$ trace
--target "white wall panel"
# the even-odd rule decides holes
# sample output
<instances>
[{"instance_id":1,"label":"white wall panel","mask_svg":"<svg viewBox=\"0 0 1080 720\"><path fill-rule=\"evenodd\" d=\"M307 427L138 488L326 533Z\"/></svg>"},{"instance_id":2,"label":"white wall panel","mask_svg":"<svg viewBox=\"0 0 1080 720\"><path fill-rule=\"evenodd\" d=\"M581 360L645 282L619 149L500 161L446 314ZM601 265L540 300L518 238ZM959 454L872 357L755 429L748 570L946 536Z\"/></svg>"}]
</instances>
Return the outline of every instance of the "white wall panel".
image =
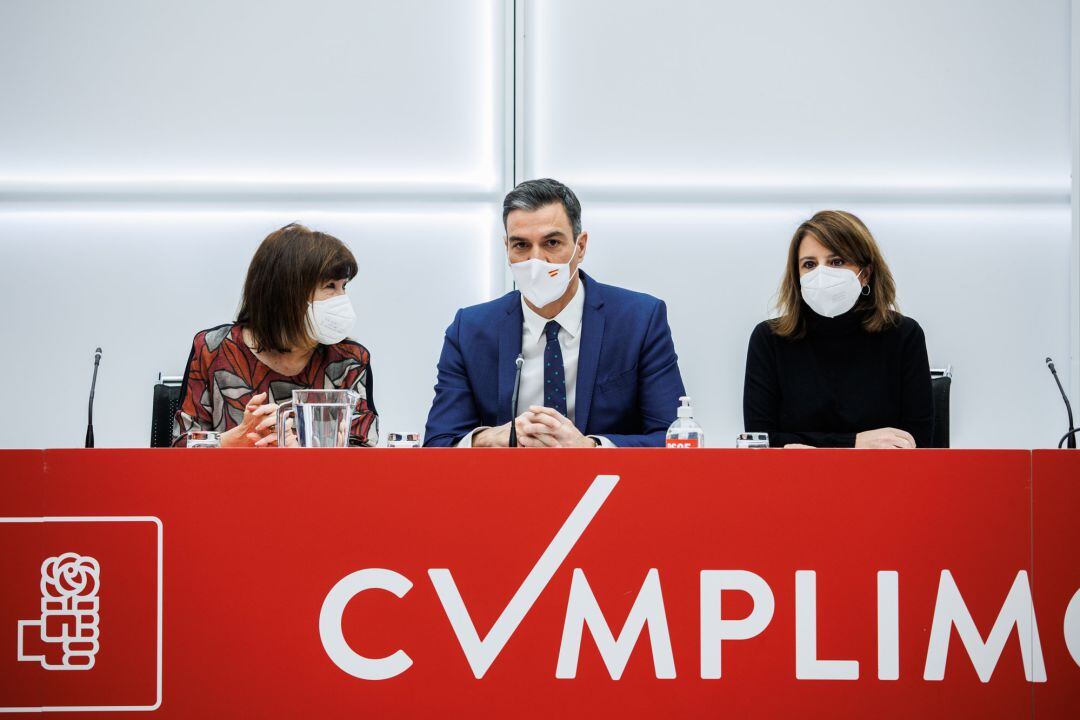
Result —
<instances>
[{"instance_id":1,"label":"white wall panel","mask_svg":"<svg viewBox=\"0 0 1080 720\"><path fill-rule=\"evenodd\" d=\"M655 185L782 188L851 187L870 182L887 187L1025 187L1069 191L1069 0L904 0L767 1L763 2L546 0L528 3L526 22L526 176L554 175L584 186Z\"/></svg>"},{"instance_id":2,"label":"white wall panel","mask_svg":"<svg viewBox=\"0 0 1080 720\"><path fill-rule=\"evenodd\" d=\"M8 303L2 321L4 396L10 404L0 418L0 447L78 447L82 444L94 346L104 349L97 390L95 431L98 447L140 447L149 445L151 390L157 373L182 374L194 332L233 320L249 260L262 237L284 224L297 220L341 238L358 258L359 275L347 289L359 316L353 337L371 351L381 431L422 432L431 398L442 335L457 307L486 300L492 292L491 247L498 242L498 221L487 205L453 210L396 207L350 212L295 210L266 211L0 212L0 238L23 249L0 268L0 280Z\"/></svg>"},{"instance_id":3,"label":"white wall panel","mask_svg":"<svg viewBox=\"0 0 1080 720\"><path fill-rule=\"evenodd\" d=\"M349 291L360 314L355 337L371 349L382 432L423 430L443 331L456 307L480 301L498 291L496 203L504 183L505 7L497 0L375 2L341 0L192 2L14 0L0 4L0 98L0 241L5 312L0 321L5 346L21 348L0 358L6 397L25 389L33 395L22 412L0 415L0 447L81 446L92 348L104 347L96 414L98 446L146 446L152 382L157 372L182 373L194 331L233 319L250 255L267 232L295 220L340 236L358 256L361 273Z\"/></svg>"},{"instance_id":4,"label":"white wall panel","mask_svg":"<svg viewBox=\"0 0 1080 720\"><path fill-rule=\"evenodd\" d=\"M0 176L5 188L34 187L43 182L152 183L216 182L302 184L353 183L372 185L438 183L498 188L495 134L501 115L501 91L502 13L497 0L308 1L210 0L176 3L136 0L61 2L54 0L8 0L0 4L0 23L6 39L0 45Z\"/></svg>"},{"instance_id":5,"label":"white wall panel","mask_svg":"<svg viewBox=\"0 0 1080 720\"><path fill-rule=\"evenodd\" d=\"M879 239L898 277L902 305L927 331L932 364L954 366L953 444L962 447L1042 447L1054 444L1064 427L1064 410L1042 358L1067 358L1078 329L1070 319L1070 2L837 0L829 2L620 2L550 0L527 4L522 176L555 176L580 191L592 240L589 263L600 278L655 293L667 300L685 377L714 444L729 445L741 426L741 393L746 344L752 325L764 318L778 282L787 243L799 222L821 208L836 207L862 214Z\"/></svg>"}]
</instances>

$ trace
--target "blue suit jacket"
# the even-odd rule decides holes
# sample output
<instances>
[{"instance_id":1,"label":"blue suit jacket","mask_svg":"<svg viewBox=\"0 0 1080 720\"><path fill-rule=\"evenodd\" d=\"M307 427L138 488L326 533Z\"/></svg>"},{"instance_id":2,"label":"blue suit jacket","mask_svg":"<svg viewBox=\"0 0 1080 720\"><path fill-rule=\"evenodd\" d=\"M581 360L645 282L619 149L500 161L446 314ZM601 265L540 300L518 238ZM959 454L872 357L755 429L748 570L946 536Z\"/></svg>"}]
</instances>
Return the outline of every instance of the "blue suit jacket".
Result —
<instances>
[{"instance_id":1,"label":"blue suit jacket","mask_svg":"<svg viewBox=\"0 0 1080 720\"><path fill-rule=\"evenodd\" d=\"M685 394L666 314L666 305L657 298L596 282L581 271L586 288L575 402L575 425L585 435L603 435L619 446L663 446L666 428L674 421L680 397ZM498 426L510 421L516 357L521 352L523 317L519 291L513 291L496 300L459 310L445 334L434 397L425 432L425 446L452 446L478 426Z\"/></svg>"}]
</instances>

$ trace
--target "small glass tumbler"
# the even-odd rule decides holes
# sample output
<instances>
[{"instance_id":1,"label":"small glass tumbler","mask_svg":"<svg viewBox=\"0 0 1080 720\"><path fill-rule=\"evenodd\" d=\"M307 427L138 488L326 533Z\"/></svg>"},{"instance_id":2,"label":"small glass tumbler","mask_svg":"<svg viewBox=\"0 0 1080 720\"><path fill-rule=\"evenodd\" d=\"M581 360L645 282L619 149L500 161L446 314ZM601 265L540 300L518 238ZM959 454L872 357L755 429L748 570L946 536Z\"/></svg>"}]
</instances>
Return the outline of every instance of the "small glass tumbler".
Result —
<instances>
[{"instance_id":1,"label":"small glass tumbler","mask_svg":"<svg viewBox=\"0 0 1080 720\"><path fill-rule=\"evenodd\" d=\"M186 435L187 448L220 448L220 437L221 433L214 431L205 431L200 430L196 431L189 431Z\"/></svg>"},{"instance_id":2,"label":"small glass tumbler","mask_svg":"<svg viewBox=\"0 0 1080 720\"><path fill-rule=\"evenodd\" d=\"M421 442L420 433L389 433L387 439L387 448L417 448L421 447Z\"/></svg>"},{"instance_id":3,"label":"small glass tumbler","mask_svg":"<svg viewBox=\"0 0 1080 720\"><path fill-rule=\"evenodd\" d=\"M738 435L736 441L736 448L769 448L769 438L768 433L760 432L746 432Z\"/></svg>"}]
</instances>

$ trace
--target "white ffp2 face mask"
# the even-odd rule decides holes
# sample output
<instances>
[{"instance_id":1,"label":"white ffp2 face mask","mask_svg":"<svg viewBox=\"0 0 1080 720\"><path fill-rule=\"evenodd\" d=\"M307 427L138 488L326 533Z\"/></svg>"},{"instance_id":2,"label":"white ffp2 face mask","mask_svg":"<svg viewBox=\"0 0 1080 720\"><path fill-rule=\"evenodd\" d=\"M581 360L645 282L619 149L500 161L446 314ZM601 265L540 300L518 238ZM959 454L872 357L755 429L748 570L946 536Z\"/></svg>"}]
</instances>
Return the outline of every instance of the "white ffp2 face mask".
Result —
<instances>
[{"instance_id":1,"label":"white ffp2 face mask","mask_svg":"<svg viewBox=\"0 0 1080 720\"><path fill-rule=\"evenodd\" d=\"M511 262L510 267L516 285L526 299L536 307L540 308L557 300L567 291L571 278L571 266L574 258L577 254L578 245L575 240L574 252L568 262L560 264L551 263L535 258L519 262Z\"/></svg>"},{"instance_id":2,"label":"white ffp2 face mask","mask_svg":"<svg viewBox=\"0 0 1080 720\"><path fill-rule=\"evenodd\" d=\"M862 292L862 286L857 274L848 269L820 266L801 277L800 282L803 299L814 312L825 317L834 318L851 310Z\"/></svg>"},{"instance_id":3,"label":"white ffp2 face mask","mask_svg":"<svg viewBox=\"0 0 1080 720\"><path fill-rule=\"evenodd\" d=\"M345 339L354 326L356 318L355 311L351 302L347 295L342 294L323 300L310 302L307 313L307 319L312 337L322 344L327 345L333 345Z\"/></svg>"}]
</instances>

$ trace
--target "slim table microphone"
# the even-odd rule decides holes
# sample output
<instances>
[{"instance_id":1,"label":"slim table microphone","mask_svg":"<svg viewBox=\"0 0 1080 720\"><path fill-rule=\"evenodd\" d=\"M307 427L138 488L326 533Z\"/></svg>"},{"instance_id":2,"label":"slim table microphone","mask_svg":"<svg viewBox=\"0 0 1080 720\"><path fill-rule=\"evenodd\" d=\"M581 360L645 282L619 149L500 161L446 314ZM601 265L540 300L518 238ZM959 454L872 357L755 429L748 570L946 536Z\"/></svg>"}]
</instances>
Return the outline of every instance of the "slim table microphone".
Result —
<instances>
[{"instance_id":1,"label":"slim table microphone","mask_svg":"<svg viewBox=\"0 0 1080 720\"><path fill-rule=\"evenodd\" d=\"M512 408L510 435L508 447L517 447L516 423L518 399L521 377L522 367L524 362L523 356L520 352L515 360L516 370L515 380L512 398Z\"/></svg>"},{"instance_id":2,"label":"slim table microphone","mask_svg":"<svg viewBox=\"0 0 1080 720\"><path fill-rule=\"evenodd\" d=\"M93 377L89 396L88 413L88 423L85 441L85 448L95 448L93 425L93 409L98 371L99 366L102 353L102 349L99 346L95 351Z\"/></svg>"},{"instance_id":3,"label":"slim table microphone","mask_svg":"<svg viewBox=\"0 0 1080 720\"><path fill-rule=\"evenodd\" d=\"M1079 430L1075 427L1071 405L1067 395L1064 390L1057 373L1053 362L1051 358L1047 357L1045 361L1053 376L1056 382L1067 409L1068 425L1068 431L1060 440L1057 447L1060 449L1067 439L1067 447L1074 450L1077 446L1076 434Z\"/></svg>"}]
</instances>

